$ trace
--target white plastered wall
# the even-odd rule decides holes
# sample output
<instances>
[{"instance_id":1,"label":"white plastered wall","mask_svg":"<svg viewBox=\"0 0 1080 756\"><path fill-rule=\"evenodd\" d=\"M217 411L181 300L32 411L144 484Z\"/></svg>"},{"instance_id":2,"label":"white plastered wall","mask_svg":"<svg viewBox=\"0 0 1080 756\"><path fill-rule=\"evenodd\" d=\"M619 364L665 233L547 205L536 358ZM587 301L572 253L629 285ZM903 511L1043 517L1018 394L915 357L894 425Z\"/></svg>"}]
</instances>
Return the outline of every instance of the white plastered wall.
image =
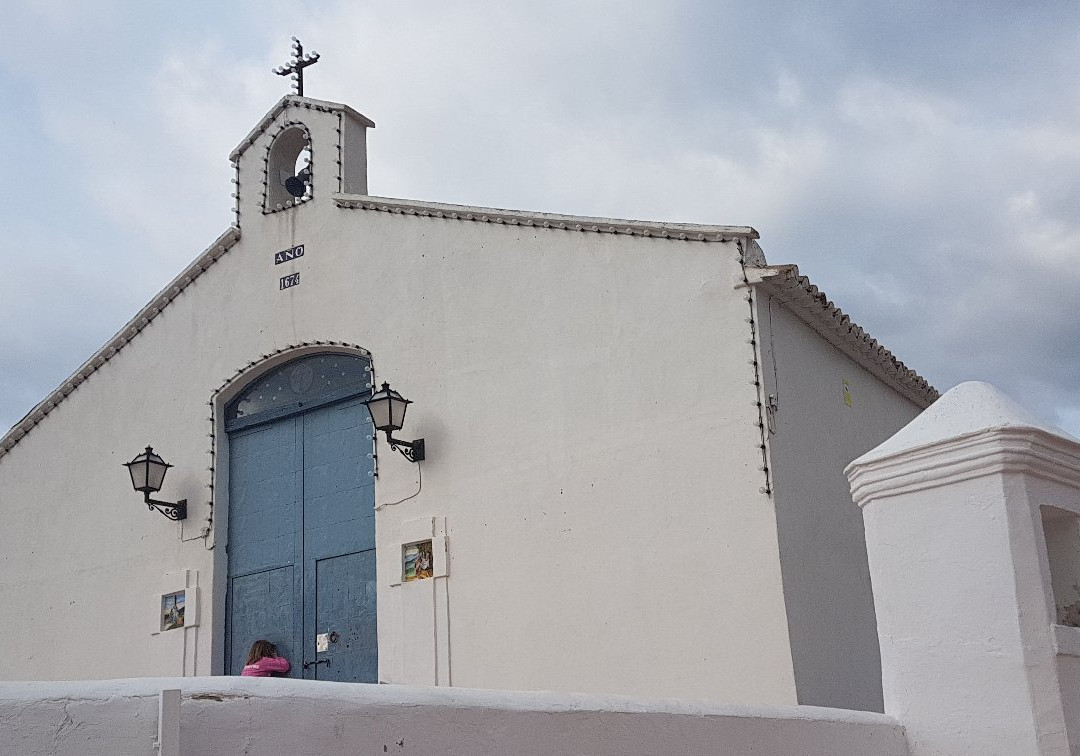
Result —
<instances>
[{"instance_id":1,"label":"white plastered wall","mask_svg":"<svg viewBox=\"0 0 1080 756\"><path fill-rule=\"evenodd\" d=\"M853 502L843 468L853 459L882 442L917 415L920 409L821 337L765 291L758 288L755 319L759 333L764 398L775 397L777 410L770 421L768 438L789 629L799 704L882 711L881 672L874 608L861 514Z\"/></svg>"},{"instance_id":2,"label":"white plastered wall","mask_svg":"<svg viewBox=\"0 0 1080 756\"><path fill-rule=\"evenodd\" d=\"M208 493L210 447L207 399L199 400L197 386L185 386L182 365L171 376L163 363L145 369L138 362L139 346L133 345L96 372L0 461L0 508L7 524L0 532L0 585L5 621L0 624L0 677L7 679L71 679L141 675L157 669L172 675L194 670L202 650L203 670L209 665L210 635L201 624L161 633L156 630L161 595L188 585L197 586L198 575L212 575L213 556L201 534L210 510ZM146 508L122 465L149 443L173 464L159 499L188 499L189 518L177 524ZM148 346L154 343L155 322L140 340ZM172 349L166 343L155 358L165 364ZM153 392L140 382L143 376L155 382Z\"/></svg>"},{"instance_id":3,"label":"white plastered wall","mask_svg":"<svg viewBox=\"0 0 1080 756\"><path fill-rule=\"evenodd\" d=\"M1040 421L989 384L970 382L954 387L914 421L883 444L852 462L847 469L855 501L862 507L878 617L885 711L902 718L913 754L969 753L992 754L1062 754L1076 752L1077 710L1074 690L1080 632L1054 625L1055 601L1051 578L1056 549L1045 540L1043 509L1080 512L1080 442Z\"/></svg>"},{"instance_id":4,"label":"white plastered wall","mask_svg":"<svg viewBox=\"0 0 1080 756\"><path fill-rule=\"evenodd\" d=\"M335 136L336 114L285 112L311 128L315 170L314 199L291 211L261 214L261 156L272 129L256 140L239 163L242 239L0 461L0 506L9 525L0 535L0 598L14 619L1 628L0 677L43 679L175 674L174 653L147 632L146 603L168 572L197 570L203 609L184 667L202 675L220 671L227 489L224 436L209 418L211 397L246 365L278 350L329 339L370 349L377 374L414 400L403 436L427 438L422 490L417 493L420 470L379 443L378 497L380 665L384 679L409 683L411 639L390 632L404 617L393 583L401 565L395 530L426 517L445 523L449 574L432 610L448 621L444 675L456 685L718 698L732 702L795 703L772 502L763 495L744 300L735 244L520 227L338 208L328 200L337 183L320 162ZM146 511L120 466L149 442L172 464L161 498L188 498L190 514L183 526ZM299 243L307 248L304 258L275 267L273 253ZM64 459L65 476L41 476L43 460ZM204 540L199 533L210 513L209 483L214 482L214 531ZM79 651L57 637L72 626L80 628ZM299 271L301 285L279 292L278 279Z\"/></svg>"},{"instance_id":5,"label":"white plastered wall","mask_svg":"<svg viewBox=\"0 0 1080 756\"><path fill-rule=\"evenodd\" d=\"M1011 551L1010 530L1003 513L994 509L1001 496L1002 480L984 477L956 484L945 502L939 497L909 497L901 502L886 498L865 508L867 536L873 543L902 544L911 569L901 569L895 559L886 563L875 550L875 588L889 596L879 609L880 632L887 647L883 661L887 711L902 710L916 752L943 735L953 744L963 744L979 753L1031 753L1032 740L1016 735L1036 731L1030 693L1016 673L1027 665L1016 612L1001 611L1002 605L1015 606L1019 600L1014 567L1006 557ZM973 728L959 713L975 697L984 715ZM919 704L902 706L899 691L923 691ZM965 617L970 630L965 636L955 632L955 616ZM951 572L922 567L939 564L946 553ZM955 500L975 503L962 509L948 505ZM933 686L934 695L925 695L926 686ZM1031 536L1030 522L1022 535ZM923 620L914 633L915 619Z\"/></svg>"}]
</instances>

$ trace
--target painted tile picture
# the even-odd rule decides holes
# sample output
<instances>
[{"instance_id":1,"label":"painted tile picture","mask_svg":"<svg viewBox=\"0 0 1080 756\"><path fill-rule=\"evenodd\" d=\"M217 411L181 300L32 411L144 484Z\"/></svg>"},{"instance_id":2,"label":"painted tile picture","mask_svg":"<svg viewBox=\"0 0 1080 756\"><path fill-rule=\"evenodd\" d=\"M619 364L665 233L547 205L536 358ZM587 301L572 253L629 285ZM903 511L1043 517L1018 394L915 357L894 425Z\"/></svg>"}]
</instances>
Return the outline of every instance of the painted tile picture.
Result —
<instances>
[{"instance_id":1,"label":"painted tile picture","mask_svg":"<svg viewBox=\"0 0 1080 756\"><path fill-rule=\"evenodd\" d=\"M432 542L428 540L417 543L403 546L403 571L402 580L405 582L432 577Z\"/></svg>"},{"instance_id":2,"label":"painted tile picture","mask_svg":"<svg viewBox=\"0 0 1080 756\"><path fill-rule=\"evenodd\" d=\"M184 627L185 597L186 591L180 591L175 593L166 594L162 596L161 613L161 630L164 631Z\"/></svg>"}]
</instances>

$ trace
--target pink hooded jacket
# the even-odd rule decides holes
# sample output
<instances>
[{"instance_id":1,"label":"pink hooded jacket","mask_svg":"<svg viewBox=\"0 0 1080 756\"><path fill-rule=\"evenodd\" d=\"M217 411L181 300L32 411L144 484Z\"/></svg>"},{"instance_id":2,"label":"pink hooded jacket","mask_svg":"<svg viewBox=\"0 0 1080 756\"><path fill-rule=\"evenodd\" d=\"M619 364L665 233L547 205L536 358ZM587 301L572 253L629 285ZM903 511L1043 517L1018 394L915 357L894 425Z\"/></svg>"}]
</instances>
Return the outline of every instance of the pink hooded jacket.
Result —
<instances>
[{"instance_id":1,"label":"pink hooded jacket","mask_svg":"<svg viewBox=\"0 0 1080 756\"><path fill-rule=\"evenodd\" d=\"M276 673L287 673L291 666L288 660L282 657L264 657L253 664L245 665L240 676L269 677Z\"/></svg>"}]
</instances>

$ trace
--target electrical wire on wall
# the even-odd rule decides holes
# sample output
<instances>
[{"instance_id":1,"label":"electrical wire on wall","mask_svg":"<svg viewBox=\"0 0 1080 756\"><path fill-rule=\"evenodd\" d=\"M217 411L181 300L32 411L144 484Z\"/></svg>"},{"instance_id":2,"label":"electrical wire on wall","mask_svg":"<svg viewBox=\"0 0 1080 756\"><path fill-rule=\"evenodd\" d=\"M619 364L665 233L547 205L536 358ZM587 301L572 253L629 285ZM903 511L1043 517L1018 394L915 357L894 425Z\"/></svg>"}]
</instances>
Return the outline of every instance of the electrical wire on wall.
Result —
<instances>
[{"instance_id":1,"label":"electrical wire on wall","mask_svg":"<svg viewBox=\"0 0 1080 756\"><path fill-rule=\"evenodd\" d=\"M417 491L410 495L397 501L386 503L375 508L380 510L384 507L397 505L414 498L419 495L422 489L422 462L417 462L416 465L418 473L418 487Z\"/></svg>"},{"instance_id":2,"label":"electrical wire on wall","mask_svg":"<svg viewBox=\"0 0 1080 756\"><path fill-rule=\"evenodd\" d=\"M773 315L773 305L774 299L770 296L768 300L768 309L769 321L768 325L769 345L769 354L771 359L773 380L772 385L772 392L767 395L765 410L769 434L776 434L776 416L779 406L779 384L776 353L774 342Z\"/></svg>"}]
</instances>

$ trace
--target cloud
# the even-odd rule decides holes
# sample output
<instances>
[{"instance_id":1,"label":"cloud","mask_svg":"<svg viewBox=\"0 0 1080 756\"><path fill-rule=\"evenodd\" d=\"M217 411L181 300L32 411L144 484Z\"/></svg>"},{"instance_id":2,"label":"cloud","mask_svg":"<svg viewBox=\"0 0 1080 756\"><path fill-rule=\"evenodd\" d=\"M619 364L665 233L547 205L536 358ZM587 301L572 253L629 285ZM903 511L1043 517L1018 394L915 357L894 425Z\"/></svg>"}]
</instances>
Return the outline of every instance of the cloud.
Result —
<instances>
[{"instance_id":1,"label":"cloud","mask_svg":"<svg viewBox=\"0 0 1080 756\"><path fill-rule=\"evenodd\" d=\"M231 222L228 153L288 87L269 70L286 58L291 33L324 56L308 75L308 95L350 103L379 124L369 140L371 189L375 194L581 214L754 225L771 262L794 262L862 325L942 389L964 378L987 378L1080 435L1080 343L1074 306L1080 219L1080 88L1072 68L1080 48L1076 8L987 3L972 12L958 6L877 6L845 1L799 5L686 2L394 3L329 2L303 8L292 2L197 3L167 12L125 0L93 5L23 2L12 6L14 54L0 64L0 82L15 94L16 110L0 113L0 127L19 141L8 168L26 180L0 216L21 253L1 252L9 280L0 284L0 300L19 310L18 326L2 331L0 425L11 424L60 381Z\"/></svg>"}]
</instances>

